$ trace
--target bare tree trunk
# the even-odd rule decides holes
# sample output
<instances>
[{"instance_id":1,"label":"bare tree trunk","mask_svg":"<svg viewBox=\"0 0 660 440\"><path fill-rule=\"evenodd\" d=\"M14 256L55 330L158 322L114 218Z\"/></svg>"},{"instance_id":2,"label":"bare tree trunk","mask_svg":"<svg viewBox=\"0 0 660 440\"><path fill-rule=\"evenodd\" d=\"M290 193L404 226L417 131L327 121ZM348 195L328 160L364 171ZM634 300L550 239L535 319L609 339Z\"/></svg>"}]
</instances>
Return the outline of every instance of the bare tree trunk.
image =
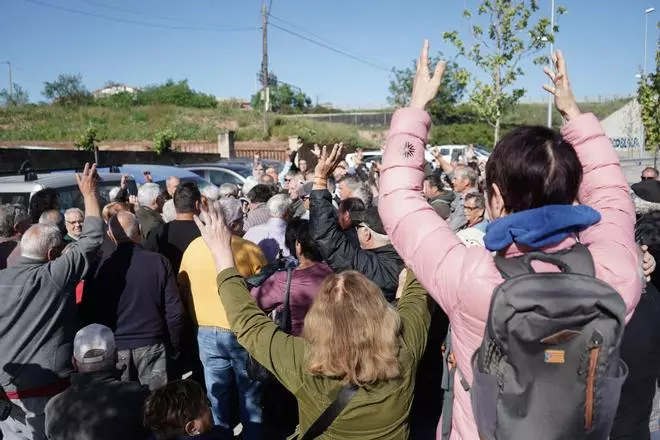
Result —
<instances>
[{"instance_id":1,"label":"bare tree trunk","mask_svg":"<svg viewBox=\"0 0 660 440\"><path fill-rule=\"evenodd\" d=\"M97 167L99 162L98 159L98 147L94 147L94 158L95 162L97 165Z\"/></svg>"},{"instance_id":2,"label":"bare tree trunk","mask_svg":"<svg viewBox=\"0 0 660 440\"><path fill-rule=\"evenodd\" d=\"M494 135L493 148L495 147L499 140L501 121L501 116L500 118L499 114L496 120L494 131Z\"/></svg>"}]
</instances>

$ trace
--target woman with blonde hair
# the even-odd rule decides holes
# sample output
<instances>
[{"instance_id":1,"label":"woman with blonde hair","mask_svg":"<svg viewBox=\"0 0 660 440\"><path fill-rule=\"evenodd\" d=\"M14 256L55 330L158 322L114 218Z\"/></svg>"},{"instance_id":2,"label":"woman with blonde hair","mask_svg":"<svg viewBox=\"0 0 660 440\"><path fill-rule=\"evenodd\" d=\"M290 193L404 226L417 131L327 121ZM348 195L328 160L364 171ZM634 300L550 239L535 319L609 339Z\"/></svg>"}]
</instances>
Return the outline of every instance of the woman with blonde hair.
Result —
<instances>
[{"instance_id":1,"label":"woman with blonde hair","mask_svg":"<svg viewBox=\"0 0 660 440\"><path fill-rule=\"evenodd\" d=\"M386 439L404 439L409 437L408 415L412 401L416 370L425 349L430 321L429 305L426 292L410 272L396 310L388 304L379 288L362 274L352 271L331 275L324 282L304 322L303 337L295 337L285 333L261 311L250 295L243 279L236 270L230 244L231 235L219 213L212 209L195 218L204 240L212 251L217 271L218 290L232 328L242 346L296 396L299 408L299 433L307 433L341 393L346 404L324 430L313 436L304 434L299 438Z\"/></svg>"}]
</instances>

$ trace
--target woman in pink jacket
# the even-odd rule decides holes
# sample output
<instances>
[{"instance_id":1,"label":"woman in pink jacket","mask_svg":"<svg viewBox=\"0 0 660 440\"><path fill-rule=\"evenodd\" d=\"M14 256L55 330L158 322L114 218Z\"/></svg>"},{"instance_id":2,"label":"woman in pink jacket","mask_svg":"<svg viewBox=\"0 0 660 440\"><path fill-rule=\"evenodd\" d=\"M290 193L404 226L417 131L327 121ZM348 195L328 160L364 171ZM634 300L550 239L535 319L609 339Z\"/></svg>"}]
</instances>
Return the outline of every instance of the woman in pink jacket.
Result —
<instances>
[{"instance_id":1,"label":"woman in pink jacket","mask_svg":"<svg viewBox=\"0 0 660 440\"><path fill-rule=\"evenodd\" d=\"M449 316L452 328L452 346L459 370L472 382L471 357L481 343L492 294L504 280L496 268L491 250L509 257L520 255L533 248L551 252L572 247L578 238L589 249L594 261L597 277L617 289L625 302L629 319L640 297L642 286L639 257L634 238L635 213L618 157L597 118L591 114L581 114L571 91L563 58L559 51L553 58L557 72L544 69L554 84L543 87L555 96L555 105L566 121L560 133L541 127L520 127L507 134L497 145L487 164L486 175L487 208L491 219L496 220L489 228L485 238L487 249L465 246L425 200L422 194L424 171L424 152L431 121L424 108L437 95L445 65L440 62L432 78L428 66L428 42L425 42L418 65L410 107L398 110L393 118L384 156L380 186L379 210L384 225L397 251L435 300ZM479 438L472 412L470 396L455 380L451 438L470 440ZM558 270L541 262L536 271ZM442 438L440 426L436 438ZM578 199L582 206L573 206Z\"/></svg>"}]
</instances>

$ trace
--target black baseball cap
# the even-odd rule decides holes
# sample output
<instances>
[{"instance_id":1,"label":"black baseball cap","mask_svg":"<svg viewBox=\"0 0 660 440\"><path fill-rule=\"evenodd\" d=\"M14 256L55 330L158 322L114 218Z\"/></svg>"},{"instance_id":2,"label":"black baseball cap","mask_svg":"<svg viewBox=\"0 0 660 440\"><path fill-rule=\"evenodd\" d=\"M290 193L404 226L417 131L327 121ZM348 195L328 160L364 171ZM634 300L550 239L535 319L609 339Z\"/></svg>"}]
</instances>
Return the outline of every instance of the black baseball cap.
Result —
<instances>
[{"instance_id":1,"label":"black baseball cap","mask_svg":"<svg viewBox=\"0 0 660 440\"><path fill-rule=\"evenodd\" d=\"M379 234L386 235L386 232L381 221L378 211L377 207L369 207L364 210L350 212L351 221L355 227L361 224L365 224L367 226L375 232Z\"/></svg>"}]
</instances>

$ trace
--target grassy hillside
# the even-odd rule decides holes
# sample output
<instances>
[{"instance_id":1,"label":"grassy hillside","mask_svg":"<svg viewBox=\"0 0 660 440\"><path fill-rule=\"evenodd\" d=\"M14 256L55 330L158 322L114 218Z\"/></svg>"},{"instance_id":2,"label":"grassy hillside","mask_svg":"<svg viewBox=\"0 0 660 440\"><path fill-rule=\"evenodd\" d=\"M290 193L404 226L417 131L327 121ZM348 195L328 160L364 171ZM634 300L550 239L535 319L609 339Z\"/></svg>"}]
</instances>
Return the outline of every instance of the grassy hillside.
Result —
<instances>
[{"instance_id":1,"label":"grassy hillside","mask_svg":"<svg viewBox=\"0 0 660 440\"><path fill-rule=\"evenodd\" d=\"M168 129L175 131L181 140L215 141L218 130L236 130L238 140L264 140L269 137L263 131L262 115L258 112L221 107L214 109L196 109L165 105L133 107L71 107L30 105L25 107L0 109L0 141L71 141L91 125L95 126L101 140L134 141L151 140L157 132ZM300 118L288 118L274 115L270 117L270 138L283 140L292 135L299 135L307 142L326 144L342 141L349 145L368 147L377 146L374 132L385 131L386 127L371 131L368 137L360 128L349 125L319 122ZM460 126L446 126L435 132L443 134L438 142L449 143L471 138L472 142L485 143L481 138L488 135L490 128L484 124L465 124ZM544 124L546 120L546 106L539 104L520 104L504 119L504 126L509 127L520 124ZM593 111L602 119L624 105L626 101L612 101L607 103L582 104L583 111ZM560 120L558 113L554 118L558 124Z\"/></svg>"}]
</instances>

